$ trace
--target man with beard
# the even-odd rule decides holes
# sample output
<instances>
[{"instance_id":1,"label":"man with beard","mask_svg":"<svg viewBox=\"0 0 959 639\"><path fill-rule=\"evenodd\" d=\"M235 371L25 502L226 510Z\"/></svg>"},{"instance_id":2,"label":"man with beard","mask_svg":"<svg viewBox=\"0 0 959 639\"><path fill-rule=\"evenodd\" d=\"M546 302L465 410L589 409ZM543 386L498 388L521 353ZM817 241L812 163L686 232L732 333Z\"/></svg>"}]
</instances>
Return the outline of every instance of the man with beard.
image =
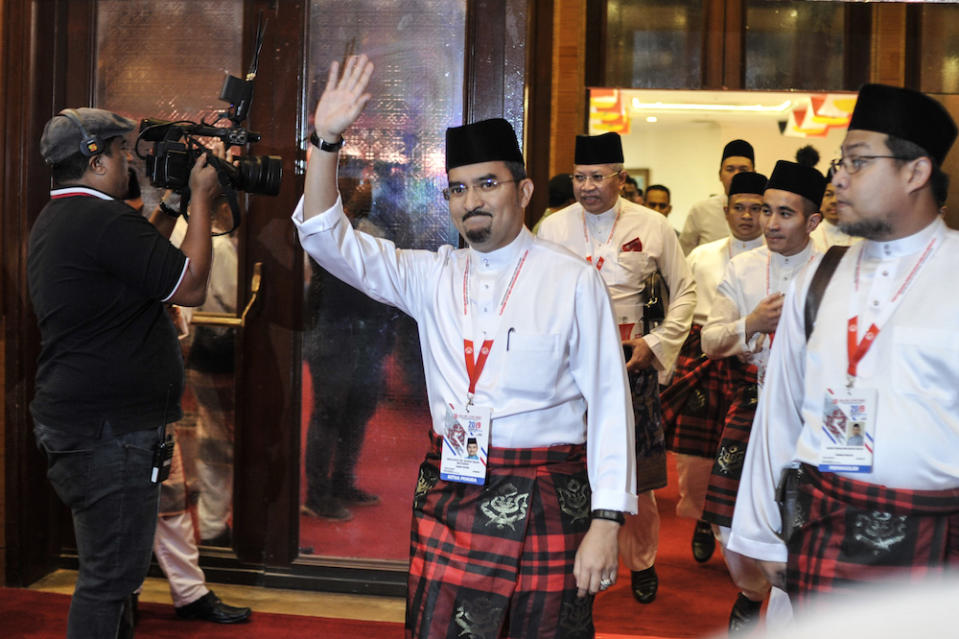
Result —
<instances>
[{"instance_id":1,"label":"man with beard","mask_svg":"<svg viewBox=\"0 0 959 639\"><path fill-rule=\"evenodd\" d=\"M910 89L872 84L861 88L839 159L833 162L841 230L864 239L846 250L830 279L822 279L814 266L794 282L785 303L745 465L729 547L761 561L766 574L802 606L812 594L829 591L831 598L874 579L898 575L914 580L941 572L959 556L959 345L959 297L942 293L959 268L959 233L947 229L938 211L947 176L939 169L957 134L956 124L936 100ZM844 447L836 434L851 423L861 423L865 446ZM782 477L782 514L775 493Z\"/></svg>"},{"instance_id":2,"label":"man with beard","mask_svg":"<svg viewBox=\"0 0 959 639\"><path fill-rule=\"evenodd\" d=\"M713 525L714 533L725 548L724 558L734 581L741 590L730 616L730 631L742 631L757 622L760 606L770 589L770 584L755 561L728 549L728 538L744 456L749 444L752 419L756 409L757 385L761 388L770 351L776 333L783 302L783 295L792 279L818 254L809 239L809 234L820 221L819 206L826 183L824 176L813 168L782 160L776 164L763 193L763 228L766 245L734 257L728 264L702 334L703 351L711 358L727 358L723 393L728 406L723 429L705 500L703 519ZM771 600L766 623L790 617L788 603L780 591Z\"/></svg>"},{"instance_id":3,"label":"man with beard","mask_svg":"<svg viewBox=\"0 0 959 639\"><path fill-rule=\"evenodd\" d=\"M699 562L707 562L714 552L715 543L710 524L701 518L710 474L719 444L727 409L722 389L725 372L725 359L709 359L702 351L701 330L708 318L717 293L717 288L730 260L734 257L763 245L762 207L767 178L762 174L747 172L736 174L731 181L726 218L732 236L697 246L686 258L698 288L691 330L677 358L676 371L671 384L661 394L667 448L676 454L679 498L676 508L677 515L697 520L691 545L694 559ZM648 194L656 192L650 187Z\"/></svg>"},{"instance_id":4,"label":"man with beard","mask_svg":"<svg viewBox=\"0 0 959 639\"><path fill-rule=\"evenodd\" d=\"M30 406L37 443L46 455L49 478L59 497L72 512L79 568L67 624L67 637L132 637L132 595L147 573L156 526L160 483L163 479L167 424L180 419L184 369L176 330L164 305L198 306L205 301L211 262L210 218L213 200L219 189L215 171L204 154L198 157L188 181L193 195L189 227L179 250L166 239L174 219L151 222L121 200L128 194L130 153L126 137L136 126L135 121L98 108L66 109L46 122L40 142L40 153L51 169L54 186L30 233L27 266L29 291L41 335L35 394Z\"/></svg>"},{"instance_id":5,"label":"man with beard","mask_svg":"<svg viewBox=\"0 0 959 639\"><path fill-rule=\"evenodd\" d=\"M503 118L447 129L446 154L450 216L469 248L441 247L438 251L398 250L393 243L355 230L344 215L337 187L337 161L344 134L371 97L366 91L374 66L362 55L348 60L341 78L335 62L314 114L314 150L308 164L304 196L293 217L303 248L327 271L378 300L398 307L418 322L432 422L431 447L421 468L414 497L406 625L407 636L593 637L592 595L614 583L617 570L617 535L625 514L636 510L632 418L623 358L611 305L601 277L593 269L558 246L537 239L524 227L524 211L533 191L513 129ZM481 463L461 461L470 436L476 438Z\"/></svg>"},{"instance_id":6,"label":"man with beard","mask_svg":"<svg viewBox=\"0 0 959 639\"><path fill-rule=\"evenodd\" d=\"M653 491L666 485L666 461L658 385L659 377L668 378L689 328L696 301L695 286L673 230L663 216L619 197L621 186L626 178L621 138L616 132L595 136L577 136L574 155L573 182L577 202L551 216L540 227L539 236L563 245L592 265L601 274L609 289L624 345L632 354L626 364L630 374L636 427L636 456L639 475L637 483L639 515L628 518L620 534L621 555L631 574L633 596L641 603L650 603L656 598L658 579L654 564L658 546L659 516ZM660 272L670 292L669 304L659 326L651 326L644 315L650 276Z\"/></svg>"}]
</instances>

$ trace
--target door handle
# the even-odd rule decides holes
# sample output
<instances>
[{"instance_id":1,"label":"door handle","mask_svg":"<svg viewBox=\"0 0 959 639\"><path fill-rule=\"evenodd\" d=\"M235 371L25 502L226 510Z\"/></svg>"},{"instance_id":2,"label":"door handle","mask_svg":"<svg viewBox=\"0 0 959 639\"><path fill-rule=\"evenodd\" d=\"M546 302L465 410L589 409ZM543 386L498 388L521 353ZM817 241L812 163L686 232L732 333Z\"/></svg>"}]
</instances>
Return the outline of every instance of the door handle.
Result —
<instances>
[{"instance_id":1,"label":"door handle","mask_svg":"<svg viewBox=\"0 0 959 639\"><path fill-rule=\"evenodd\" d=\"M258 300L262 282L262 262L257 261L253 266L253 272L250 283L250 297L241 314L237 315L229 313L203 312L193 312L191 322L193 325L244 327L249 314Z\"/></svg>"}]
</instances>

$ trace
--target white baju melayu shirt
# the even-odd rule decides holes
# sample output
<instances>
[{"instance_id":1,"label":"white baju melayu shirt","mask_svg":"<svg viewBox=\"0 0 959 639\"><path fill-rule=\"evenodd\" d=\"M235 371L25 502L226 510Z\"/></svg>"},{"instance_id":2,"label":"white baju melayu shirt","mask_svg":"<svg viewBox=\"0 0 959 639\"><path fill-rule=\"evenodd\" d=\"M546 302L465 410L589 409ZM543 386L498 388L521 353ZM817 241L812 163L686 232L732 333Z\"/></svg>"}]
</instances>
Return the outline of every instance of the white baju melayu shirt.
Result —
<instances>
[{"instance_id":1,"label":"white baju melayu shirt","mask_svg":"<svg viewBox=\"0 0 959 639\"><path fill-rule=\"evenodd\" d=\"M845 388L847 381L847 322L852 315L859 315L857 343L867 328L890 310L894 311L859 364L852 392L876 391L873 469L867 473L848 473L852 479L895 488L918 490L944 490L959 487L959 296L947 294L946 289L959 271L959 233L947 229L940 218L915 235L890 242L861 241L851 246L838 266L825 293L808 344L804 332L804 303L815 266L797 278L787 295L745 461L729 547L739 553L764 560L785 561L788 553L776 534L782 527L774 495L783 468L797 461L818 466L825 439L822 430L825 388ZM896 295L913 270L914 277L895 303ZM916 271L920 258L934 240L932 252Z\"/></svg>"},{"instance_id":2,"label":"white baju melayu shirt","mask_svg":"<svg viewBox=\"0 0 959 639\"><path fill-rule=\"evenodd\" d=\"M689 254L696 246L724 238L730 235L725 213L727 198L725 194L717 194L696 203L690 209L679 237L680 243L685 254Z\"/></svg>"},{"instance_id":3,"label":"white baju melayu shirt","mask_svg":"<svg viewBox=\"0 0 959 639\"><path fill-rule=\"evenodd\" d=\"M819 254L808 240L806 246L797 254L788 257L772 251L765 246L748 251L730 260L722 280L717 289L717 295L708 319L702 330L703 351L708 357L716 359L732 356L738 356L758 369L757 377L762 385L769 355L770 335L757 332L746 342L745 319L763 299L774 293L785 292L794 277L815 256Z\"/></svg>"},{"instance_id":4,"label":"white baju melayu shirt","mask_svg":"<svg viewBox=\"0 0 959 639\"><path fill-rule=\"evenodd\" d=\"M849 235L840 230L838 226L827 221L823 220L809 235L819 252L825 253L828 248L834 245L849 246L860 239Z\"/></svg>"},{"instance_id":5,"label":"white baju melayu shirt","mask_svg":"<svg viewBox=\"0 0 959 639\"><path fill-rule=\"evenodd\" d=\"M726 270L727 265L732 258L747 251L763 246L764 239L762 235L750 241L739 240L732 236L701 245L692 250L686 258L696 283L696 304L693 317L693 324L704 325L708 319L710 311L717 295L717 288Z\"/></svg>"},{"instance_id":6,"label":"white baju melayu shirt","mask_svg":"<svg viewBox=\"0 0 959 639\"><path fill-rule=\"evenodd\" d=\"M463 340L495 340L475 390L474 405L492 408L491 442L494 447L523 448L586 443L593 508L636 512L633 412L620 342L607 291L596 271L560 247L536 239L525 227L511 244L489 253L443 246L438 251L400 250L391 242L354 230L342 211L340 198L332 208L303 222L302 199L293 215L303 249L330 273L381 302L395 306L417 320L434 432L442 435L449 404L465 405L469 386Z\"/></svg>"},{"instance_id":7,"label":"white baju melayu shirt","mask_svg":"<svg viewBox=\"0 0 959 639\"><path fill-rule=\"evenodd\" d=\"M589 257L591 264L598 269L609 290L619 324L634 322L641 313L641 297L644 279L659 269L669 289L670 297L664 321L643 338L655 356L654 366L660 373L660 381L664 383L671 375L680 349L688 334L696 301L695 283L672 228L661 214L618 197L616 205L609 211L596 215L585 212L579 202L571 205L545 219L539 229L539 237L562 245L583 259Z\"/></svg>"}]
</instances>

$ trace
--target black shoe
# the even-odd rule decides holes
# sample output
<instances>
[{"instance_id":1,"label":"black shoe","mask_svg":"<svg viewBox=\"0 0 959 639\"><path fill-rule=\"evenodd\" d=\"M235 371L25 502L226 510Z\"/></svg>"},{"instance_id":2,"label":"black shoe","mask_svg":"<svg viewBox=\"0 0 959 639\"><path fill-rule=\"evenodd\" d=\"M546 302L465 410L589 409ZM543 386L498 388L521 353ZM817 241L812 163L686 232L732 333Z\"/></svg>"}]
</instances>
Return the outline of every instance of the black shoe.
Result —
<instances>
[{"instance_id":1,"label":"black shoe","mask_svg":"<svg viewBox=\"0 0 959 639\"><path fill-rule=\"evenodd\" d=\"M211 538L201 539L200 544L205 546L224 547L232 548L232 535L230 527L228 525L221 533Z\"/></svg>"},{"instance_id":2,"label":"black shoe","mask_svg":"<svg viewBox=\"0 0 959 639\"><path fill-rule=\"evenodd\" d=\"M375 505L380 503L380 498L376 495L365 491L354 486L352 486L336 493L339 499L344 502L354 505L360 506Z\"/></svg>"},{"instance_id":3,"label":"black shoe","mask_svg":"<svg viewBox=\"0 0 959 639\"><path fill-rule=\"evenodd\" d=\"M654 565L644 570L631 572L631 587L633 596L639 603L648 604L654 601L656 597L658 589L658 578Z\"/></svg>"},{"instance_id":4,"label":"black shoe","mask_svg":"<svg viewBox=\"0 0 959 639\"><path fill-rule=\"evenodd\" d=\"M694 532L692 539L692 552L694 559L698 562L703 563L709 560L714 553L715 545L715 538L712 532L710 524L703 520L698 520Z\"/></svg>"},{"instance_id":5,"label":"black shoe","mask_svg":"<svg viewBox=\"0 0 959 639\"><path fill-rule=\"evenodd\" d=\"M351 512L340 503L337 499L330 497L326 497L315 503L311 503L303 504L300 509L301 514L317 518L321 518L336 521L346 521L351 520L353 516Z\"/></svg>"},{"instance_id":6,"label":"black shoe","mask_svg":"<svg viewBox=\"0 0 959 639\"><path fill-rule=\"evenodd\" d=\"M744 633L750 631L757 625L759 619L762 602L753 601L740 592L732 609L729 620L729 634L735 634Z\"/></svg>"},{"instance_id":7,"label":"black shoe","mask_svg":"<svg viewBox=\"0 0 959 639\"><path fill-rule=\"evenodd\" d=\"M199 599L187 605L175 608L176 615L183 619L208 621L221 624L233 624L247 621L251 615L251 609L247 607L236 607L225 604L211 591Z\"/></svg>"}]
</instances>

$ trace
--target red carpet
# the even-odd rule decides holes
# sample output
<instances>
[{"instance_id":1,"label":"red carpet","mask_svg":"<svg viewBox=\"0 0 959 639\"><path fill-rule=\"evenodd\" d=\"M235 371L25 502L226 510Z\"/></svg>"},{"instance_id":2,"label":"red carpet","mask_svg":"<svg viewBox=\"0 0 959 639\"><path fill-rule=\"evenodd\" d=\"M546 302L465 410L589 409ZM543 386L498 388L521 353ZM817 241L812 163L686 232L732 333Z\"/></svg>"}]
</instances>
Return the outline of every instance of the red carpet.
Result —
<instances>
[{"instance_id":1,"label":"red carpet","mask_svg":"<svg viewBox=\"0 0 959 639\"><path fill-rule=\"evenodd\" d=\"M409 556L411 505L419 466L427 450L430 419L425 403L418 404L408 399L395 374L388 374L388 390L367 426L366 436L357 469L359 487L380 497L380 504L352 508L353 520L338 522L300 515L300 553L347 558L371 558L407 561ZM304 364L303 375L301 437L301 504L306 500L306 480L304 466L307 432L312 405L312 386L308 368Z\"/></svg>"},{"instance_id":2,"label":"red carpet","mask_svg":"<svg viewBox=\"0 0 959 639\"><path fill-rule=\"evenodd\" d=\"M255 612L249 623L236 625L222 625L177 619L171 606L140 602L140 619L136 632L137 639L300 639L304 637L321 637L325 639L396 639L403 636L402 624L346 620ZM70 600L69 596L22 589L6 589L0 589L0 637L7 639L60 639L66 635L66 622Z\"/></svg>"},{"instance_id":3,"label":"red carpet","mask_svg":"<svg viewBox=\"0 0 959 639\"><path fill-rule=\"evenodd\" d=\"M729 577L718 548L712 559L704 564L697 564L692 557L690 546L694 521L675 517L677 494L675 486L675 468L670 455L669 479L670 485L656 493L661 520L660 541L656 563L660 583L656 601L643 606L633 599L630 589L630 573L621 566L617 584L595 599L594 616L598 639L614 639L613 635L680 638L709 636L726 628L729 614L738 592Z\"/></svg>"}]
</instances>

